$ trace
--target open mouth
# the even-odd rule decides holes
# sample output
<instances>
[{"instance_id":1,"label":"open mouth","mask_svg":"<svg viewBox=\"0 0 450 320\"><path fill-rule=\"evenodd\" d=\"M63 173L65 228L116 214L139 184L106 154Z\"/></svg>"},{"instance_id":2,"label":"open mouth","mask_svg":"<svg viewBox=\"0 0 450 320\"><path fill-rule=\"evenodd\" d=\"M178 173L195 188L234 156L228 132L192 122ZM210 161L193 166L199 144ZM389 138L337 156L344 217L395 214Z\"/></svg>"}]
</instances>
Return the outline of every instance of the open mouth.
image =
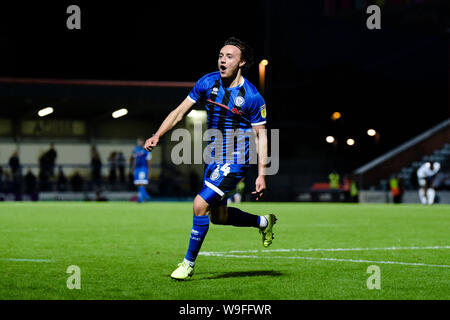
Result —
<instances>
[{"instance_id":1,"label":"open mouth","mask_svg":"<svg viewBox=\"0 0 450 320\"><path fill-rule=\"evenodd\" d=\"M222 71L224 71L228 68L226 66L222 65L221 64L220 69Z\"/></svg>"}]
</instances>

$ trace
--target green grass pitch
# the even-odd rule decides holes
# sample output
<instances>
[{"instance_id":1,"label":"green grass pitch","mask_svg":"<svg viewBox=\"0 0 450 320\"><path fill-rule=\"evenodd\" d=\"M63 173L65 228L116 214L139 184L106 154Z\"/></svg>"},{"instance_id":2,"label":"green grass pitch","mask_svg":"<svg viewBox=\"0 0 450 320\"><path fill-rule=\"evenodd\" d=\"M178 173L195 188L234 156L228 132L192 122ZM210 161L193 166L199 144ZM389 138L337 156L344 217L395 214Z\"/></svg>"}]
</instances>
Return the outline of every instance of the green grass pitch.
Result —
<instances>
[{"instance_id":1,"label":"green grass pitch","mask_svg":"<svg viewBox=\"0 0 450 320\"><path fill-rule=\"evenodd\" d=\"M256 229L211 225L196 265L194 277L190 281L178 282L170 279L169 275L183 258L186 251L192 222L192 203L170 203L150 202L143 204L118 202L102 203L66 202L42 202L38 203L0 203L0 299L193 299L206 300L271 299L450 299L450 206L337 204L279 203L243 203L236 206L244 210L259 214L276 213L279 219L275 229L275 241L266 251L262 246L260 235ZM66 271L70 265L79 266L81 271L81 289L68 290L66 283L70 275ZM371 274L366 271L371 264L380 267L380 289L368 290L367 281Z\"/></svg>"}]
</instances>

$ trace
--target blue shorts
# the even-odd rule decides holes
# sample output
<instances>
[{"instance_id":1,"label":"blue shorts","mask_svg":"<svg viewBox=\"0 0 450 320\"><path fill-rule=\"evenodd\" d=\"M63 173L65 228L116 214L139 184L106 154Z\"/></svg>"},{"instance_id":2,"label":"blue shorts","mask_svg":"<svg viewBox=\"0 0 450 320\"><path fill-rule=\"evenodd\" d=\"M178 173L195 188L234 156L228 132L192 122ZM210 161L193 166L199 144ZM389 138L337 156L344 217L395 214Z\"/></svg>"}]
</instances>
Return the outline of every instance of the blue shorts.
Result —
<instances>
[{"instance_id":1,"label":"blue shorts","mask_svg":"<svg viewBox=\"0 0 450 320\"><path fill-rule=\"evenodd\" d=\"M134 184L137 185L141 185L148 184L148 169L146 168L136 168L134 172Z\"/></svg>"},{"instance_id":2,"label":"blue shorts","mask_svg":"<svg viewBox=\"0 0 450 320\"><path fill-rule=\"evenodd\" d=\"M224 163L226 164L218 164L214 162L206 166L203 179L203 187L199 194L209 205L219 206L227 204L227 194L234 191L239 181L244 178L250 167L250 165L234 164Z\"/></svg>"}]
</instances>

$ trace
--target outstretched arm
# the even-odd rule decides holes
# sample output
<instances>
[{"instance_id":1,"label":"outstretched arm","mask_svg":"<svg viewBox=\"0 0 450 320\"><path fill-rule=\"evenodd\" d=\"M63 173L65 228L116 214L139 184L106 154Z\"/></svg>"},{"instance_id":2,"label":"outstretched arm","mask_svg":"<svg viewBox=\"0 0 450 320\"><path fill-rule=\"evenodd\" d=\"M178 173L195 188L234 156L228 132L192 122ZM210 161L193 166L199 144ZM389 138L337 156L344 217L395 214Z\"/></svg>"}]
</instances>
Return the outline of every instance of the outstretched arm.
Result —
<instances>
[{"instance_id":1,"label":"outstretched arm","mask_svg":"<svg viewBox=\"0 0 450 320\"><path fill-rule=\"evenodd\" d=\"M267 143L267 137L265 128L265 124L252 127L256 135L256 143L258 158L258 176L255 183L255 191L252 192L252 194L256 194L256 200L260 200L263 196L266 189L265 174L265 170L267 162L267 152L268 148Z\"/></svg>"},{"instance_id":2,"label":"outstretched arm","mask_svg":"<svg viewBox=\"0 0 450 320\"><path fill-rule=\"evenodd\" d=\"M170 113L162 123L156 133L150 138L146 140L144 147L147 151L151 151L159 142L159 138L163 136L167 132L172 129L175 125L181 121L186 113L194 104L190 99L186 98L179 106Z\"/></svg>"}]
</instances>

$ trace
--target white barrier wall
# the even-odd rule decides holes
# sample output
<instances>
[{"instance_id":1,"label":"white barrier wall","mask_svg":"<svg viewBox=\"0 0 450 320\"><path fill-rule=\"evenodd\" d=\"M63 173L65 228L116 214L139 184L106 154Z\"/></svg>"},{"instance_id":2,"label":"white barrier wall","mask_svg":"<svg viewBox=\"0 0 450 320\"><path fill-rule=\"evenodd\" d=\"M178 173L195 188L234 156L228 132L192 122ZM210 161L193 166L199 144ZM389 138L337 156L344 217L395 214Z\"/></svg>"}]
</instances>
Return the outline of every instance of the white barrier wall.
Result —
<instances>
[{"instance_id":1,"label":"white barrier wall","mask_svg":"<svg viewBox=\"0 0 450 320\"><path fill-rule=\"evenodd\" d=\"M393 201L391 193L387 191L359 191L359 199L361 203L393 203ZM403 196L402 203L420 203L419 197L418 195L418 191L406 191ZM438 190L436 193L439 203L444 204L450 204L450 191L446 191Z\"/></svg>"},{"instance_id":2,"label":"white barrier wall","mask_svg":"<svg viewBox=\"0 0 450 320\"><path fill-rule=\"evenodd\" d=\"M3 170L8 168L9 159L14 151L18 150L21 164L33 164L38 166L39 162L39 157L50 148L50 143L34 143L24 142L19 144L0 142L0 164L4 166ZM91 161L91 151L92 145L87 143L54 143L54 147L57 152L56 165L68 165L79 164L90 165ZM98 143L96 146L103 164L102 168L103 174L107 174L108 170L108 158L112 151L123 152L128 167L131 154L135 145L131 143ZM152 163L160 163L161 156L160 149L155 149L152 154ZM64 173L69 176L75 169L69 168L64 168ZM33 173L37 175L39 170L38 168L32 168ZM78 170L84 174L88 169Z\"/></svg>"}]
</instances>

